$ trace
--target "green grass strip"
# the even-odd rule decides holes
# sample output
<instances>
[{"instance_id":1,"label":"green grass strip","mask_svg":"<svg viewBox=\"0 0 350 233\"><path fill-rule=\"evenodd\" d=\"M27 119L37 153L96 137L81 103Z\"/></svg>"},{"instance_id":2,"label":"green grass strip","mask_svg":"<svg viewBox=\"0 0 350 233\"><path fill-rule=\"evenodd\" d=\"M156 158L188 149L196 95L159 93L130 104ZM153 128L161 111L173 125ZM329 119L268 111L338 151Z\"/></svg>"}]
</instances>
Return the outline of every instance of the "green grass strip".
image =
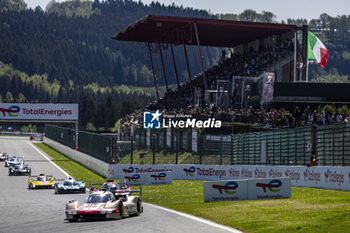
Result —
<instances>
[{"instance_id":1,"label":"green grass strip","mask_svg":"<svg viewBox=\"0 0 350 233\"><path fill-rule=\"evenodd\" d=\"M232 227L247 232L325 232L349 232L350 226L350 192L344 191L318 189L314 188L308 188L292 187L292 198L287 199L226 202L218 202L204 203L203 198L203 181L179 181L175 180L172 185L158 186L145 186L143 189L143 199L144 201L207 219L217 223Z\"/></svg>"},{"instance_id":2,"label":"green grass strip","mask_svg":"<svg viewBox=\"0 0 350 233\"><path fill-rule=\"evenodd\" d=\"M344 191L292 187L292 198L288 199L248 201L203 203L203 181L184 181L174 180L172 185L154 186L143 186L143 200L147 202L204 218L220 224L240 229L245 232L257 232L261 233L270 232L349 232L350 226L350 192ZM72 161L56 151L41 143L34 144L51 157L56 164L74 177L84 178L82 179L88 183L90 179L103 181L104 179L77 163Z\"/></svg>"},{"instance_id":3,"label":"green grass strip","mask_svg":"<svg viewBox=\"0 0 350 233\"><path fill-rule=\"evenodd\" d=\"M52 161L60 167L74 178L76 179L80 178L84 182L85 182L88 188L90 185L90 180L94 182L105 182L106 179L78 163L70 159L43 143L33 143L33 144L52 158L51 162Z\"/></svg>"}]
</instances>

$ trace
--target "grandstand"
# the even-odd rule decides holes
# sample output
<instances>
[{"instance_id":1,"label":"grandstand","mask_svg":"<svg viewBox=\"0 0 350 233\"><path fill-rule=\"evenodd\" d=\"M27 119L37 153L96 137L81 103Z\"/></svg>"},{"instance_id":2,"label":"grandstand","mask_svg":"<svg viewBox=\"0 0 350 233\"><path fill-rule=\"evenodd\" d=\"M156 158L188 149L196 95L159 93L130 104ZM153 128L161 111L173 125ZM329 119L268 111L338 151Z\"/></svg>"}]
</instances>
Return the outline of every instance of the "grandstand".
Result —
<instances>
[{"instance_id":1,"label":"grandstand","mask_svg":"<svg viewBox=\"0 0 350 233\"><path fill-rule=\"evenodd\" d=\"M349 85L341 84L321 84L307 83L306 72L306 62L307 36L308 26L299 27L295 25L243 22L224 20L148 15L117 33L113 35L113 39L123 41L146 42L148 46L157 96L157 100L146 108L152 110L160 109L165 113L177 113L190 114L196 117L204 117L213 116L224 121L242 121L248 123L259 123L263 126L284 126L289 127L294 118L293 114L297 111L306 112L308 120L298 123L294 122L294 125L308 125L317 121L317 116L310 116L310 111L303 110L308 106L315 107L321 104L350 104L350 99L347 93ZM173 56L173 46L183 46L188 72L188 79L186 83L180 84L176 68L176 62L172 56L178 90L170 90L167 84L168 82L162 54L162 50L169 48ZM201 46L210 46L232 48L227 54L223 51L223 57L217 64L206 70L204 69L201 52ZM186 50L186 45L193 45L198 47L199 59L203 72L196 76L191 77ZM152 55L152 54L159 51L162 64L163 77L166 85L167 91L163 97L159 98L157 82ZM263 83L267 74L274 76L273 97L264 105L264 97ZM127 119L138 123L142 121L142 111L140 110ZM302 106L302 110L296 110L296 106ZM273 118L277 116L279 119L277 123ZM302 38L300 44L297 38ZM268 107L268 111L263 107Z\"/></svg>"}]
</instances>

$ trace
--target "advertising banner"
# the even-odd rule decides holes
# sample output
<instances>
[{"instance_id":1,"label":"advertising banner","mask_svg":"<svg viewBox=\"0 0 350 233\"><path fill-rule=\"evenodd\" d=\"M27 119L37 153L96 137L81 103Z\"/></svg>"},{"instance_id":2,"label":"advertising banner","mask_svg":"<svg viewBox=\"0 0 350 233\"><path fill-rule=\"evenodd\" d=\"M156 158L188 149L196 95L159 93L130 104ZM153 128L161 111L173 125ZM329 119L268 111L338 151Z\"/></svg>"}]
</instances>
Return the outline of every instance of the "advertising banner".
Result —
<instances>
[{"instance_id":1,"label":"advertising banner","mask_svg":"<svg viewBox=\"0 0 350 233\"><path fill-rule=\"evenodd\" d=\"M78 121L78 104L33 104L11 103L0 103L0 120L6 119L9 120L43 120L62 121Z\"/></svg>"},{"instance_id":2,"label":"advertising banner","mask_svg":"<svg viewBox=\"0 0 350 233\"><path fill-rule=\"evenodd\" d=\"M166 143L167 147L171 147L171 128L167 128L166 133Z\"/></svg>"},{"instance_id":3,"label":"advertising banner","mask_svg":"<svg viewBox=\"0 0 350 233\"><path fill-rule=\"evenodd\" d=\"M225 201L231 201L246 200L247 196L247 181L245 180L239 180L231 181L233 180L229 181L208 181L203 183L204 191L204 202Z\"/></svg>"},{"instance_id":4,"label":"advertising banner","mask_svg":"<svg viewBox=\"0 0 350 233\"><path fill-rule=\"evenodd\" d=\"M141 173L158 173L172 171L173 180L211 180L252 179L252 178L263 179L274 179L289 178L292 186L305 187L310 187L343 190L350 191L350 167L314 166L316 167L296 166L274 166L252 165L237 165L227 166L205 165L122 165L112 164L110 167L110 178L120 178L115 175L118 174Z\"/></svg>"},{"instance_id":5,"label":"advertising banner","mask_svg":"<svg viewBox=\"0 0 350 233\"><path fill-rule=\"evenodd\" d=\"M155 173L144 173L146 177L146 181L145 185L165 185L172 184L172 172L159 172Z\"/></svg>"},{"instance_id":6,"label":"advertising banner","mask_svg":"<svg viewBox=\"0 0 350 233\"><path fill-rule=\"evenodd\" d=\"M291 196L291 183L289 178L279 178L275 179L250 179L247 181L248 191L247 189L248 196L248 200L269 199L290 198Z\"/></svg>"},{"instance_id":7,"label":"advertising banner","mask_svg":"<svg viewBox=\"0 0 350 233\"><path fill-rule=\"evenodd\" d=\"M198 137L197 130L193 129L192 132L192 151L197 152L198 152L198 144L197 146Z\"/></svg>"},{"instance_id":8,"label":"advertising banner","mask_svg":"<svg viewBox=\"0 0 350 233\"><path fill-rule=\"evenodd\" d=\"M147 129L146 134L146 145L149 146L151 145L151 141L150 143L151 138L151 134L150 129Z\"/></svg>"},{"instance_id":9,"label":"advertising banner","mask_svg":"<svg viewBox=\"0 0 350 233\"><path fill-rule=\"evenodd\" d=\"M129 186L141 186L145 185L146 181L146 174L138 173L133 173L131 174L120 174L119 176L120 181L124 182Z\"/></svg>"},{"instance_id":10,"label":"advertising banner","mask_svg":"<svg viewBox=\"0 0 350 233\"><path fill-rule=\"evenodd\" d=\"M132 174L126 173L121 173L119 176L120 181L124 181L127 185L131 186L135 186L156 185L163 185L172 184L172 172L153 172L149 173L130 173Z\"/></svg>"},{"instance_id":11,"label":"advertising banner","mask_svg":"<svg viewBox=\"0 0 350 233\"><path fill-rule=\"evenodd\" d=\"M273 99L274 89L275 73L269 72L265 72L264 77L262 95L262 103L270 103Z\"/></svg>"}]
</instances>

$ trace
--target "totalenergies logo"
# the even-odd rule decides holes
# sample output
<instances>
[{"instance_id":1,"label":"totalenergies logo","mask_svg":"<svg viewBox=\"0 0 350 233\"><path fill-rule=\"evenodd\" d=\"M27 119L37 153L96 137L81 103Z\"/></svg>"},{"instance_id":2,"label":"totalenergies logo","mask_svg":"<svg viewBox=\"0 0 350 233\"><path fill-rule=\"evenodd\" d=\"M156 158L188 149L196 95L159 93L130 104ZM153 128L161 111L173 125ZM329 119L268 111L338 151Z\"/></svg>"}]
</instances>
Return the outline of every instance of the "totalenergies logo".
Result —
<instances>
[{"instance_id":1,"label":"totalenergies logo","mask_svg":"<svg viewBox=\"0 0 350 233\"><path fill-rule=\"evenodd\" d=\"M150 176L153 177L157 182L157 180L162 181L164 181L166 176L166 173L159 173L158 175L154 175L154 174Z\"/></svg>"},{"instance_id":2,"label":"totalenergies logo","mask_svg":"<svg viewBox=\"0 0 350 233\"><path fill-rule=\"evenodd\" d=\"M18 113L20 111L20 107L15 105L12 106L11 105L8 109L2 108L0 108L0 112L2 112L4 118L5 117L7 112L8 116L12 117L16 117L19 115L15 113Z\"/></svg>"},{"instance_id":3,"label":"totalenergies logo","mask_svg":"<svg viewBox=\"0 0 350 233\"><path fill-rule=\"evenodd\" d=\"M270 192L278 192L281 190L279 189L278 189L282 184L281 180L278 180L277 179L270 181L268 184L264 183L257 183L256 185L257 187L261 187L264 191L265 193L267 187Z\"/></svg>"},{"instance_id":4,"label":"totalenergies logo","mask_svg":"<svg viewBox=\"0 0 350 233\"><path fill-rule=\"evenodd\" d=\"M133 181L131 182L139 182L140 178L140 175L138 174L136 174L132 176L125 176L124 178L128 180L129 182Z\"/></svg>"},{"instance_id":5,"label":"totalenergies logo","mask_svg":"<svg viewBox=\"0 0 350 233\"><path fill-rule=\"evenodd\" d=\"M189 169L185 168L184 169L185 173L186 171L186 176L194 176L195 168L194 166L190 167Z\"/></svg>"},{"instance_id":6,"label":"totalenergies logo","mask_svg":"<svg viewBox=\"0 0 350 233\"><path fill-rule=\"evenodd\" d=\"M221 194L222 194L222 190L226 191L225 192L225 193L230 194L234 194L237 192L234 190L238 188L238 184L235 182L231 181L229 182L228 182L224 185L213 184L212 187L214 189L218 189L220 193Z\"/></svg>"},{"instance_id":7,"label":"totalenergies logo","mask_svg":"<svg viewBox=\"0 0 350 233\"><path fill-rule=\"evenodd\" d=\"M133 167L129 167L128 169L123 169L123 172L126 173L133 173L134 169Z\"/></svg>"}]
</instances>

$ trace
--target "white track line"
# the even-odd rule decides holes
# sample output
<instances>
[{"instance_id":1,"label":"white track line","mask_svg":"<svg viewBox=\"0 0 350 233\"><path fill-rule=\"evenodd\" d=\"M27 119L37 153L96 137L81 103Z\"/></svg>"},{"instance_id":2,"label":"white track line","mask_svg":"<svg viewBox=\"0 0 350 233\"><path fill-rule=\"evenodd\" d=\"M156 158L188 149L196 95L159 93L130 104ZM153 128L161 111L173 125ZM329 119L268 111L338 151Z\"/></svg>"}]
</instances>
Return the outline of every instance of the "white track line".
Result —
<instances>
[{"instance_id":1,"label":"white track line","mask_svg":"<svg viewBox=\"0 0 350 233\"><path fill-rule=\"evenodd\" d=\"M52 164L62 172L62 173L68 177L70 176L70 175L57 165L50 160L47 156L48 155L46 155L31 143L27 141L28 144L40 154Z\"/></svg>"},{"instance_id":2,"label":"white track line","mask_svg":"<svg viewBox=\"0 0 350 233\"><path fill-rule=\"evenodd\" d=\"M242 233L241 231L222 225L206 220L202 218L196 217L195 216L183 213L173 210L159 206L144 202L143 204L150 206L154 208L160 209L174 214L188 218L192 220L206 224L220 229L225 230L229 232L236 233ZM28 144L39 153L46 159L56 167L64 174L67 176L69 176L70 175L63 170L57 165L50 160L43 152L38 149L31 143L27 141Z\"/></svg>"},{"instance_id":3,"label":"white track line","mask_svg":"<svg viewBox=\"0 0 350 233\"><path fill-rule=\"evenodd\" d=\"M236 229L232 228L222 225L206 220L202 218L196 217L195 216L183 213L173 210L159 206L147 203L143 203L143 204L156 208L181 216L191 219L195 221L203 223L220 229L225 230L229 232L236 233L242 233L242 232Z\"/></svg>"}]
</instances>

